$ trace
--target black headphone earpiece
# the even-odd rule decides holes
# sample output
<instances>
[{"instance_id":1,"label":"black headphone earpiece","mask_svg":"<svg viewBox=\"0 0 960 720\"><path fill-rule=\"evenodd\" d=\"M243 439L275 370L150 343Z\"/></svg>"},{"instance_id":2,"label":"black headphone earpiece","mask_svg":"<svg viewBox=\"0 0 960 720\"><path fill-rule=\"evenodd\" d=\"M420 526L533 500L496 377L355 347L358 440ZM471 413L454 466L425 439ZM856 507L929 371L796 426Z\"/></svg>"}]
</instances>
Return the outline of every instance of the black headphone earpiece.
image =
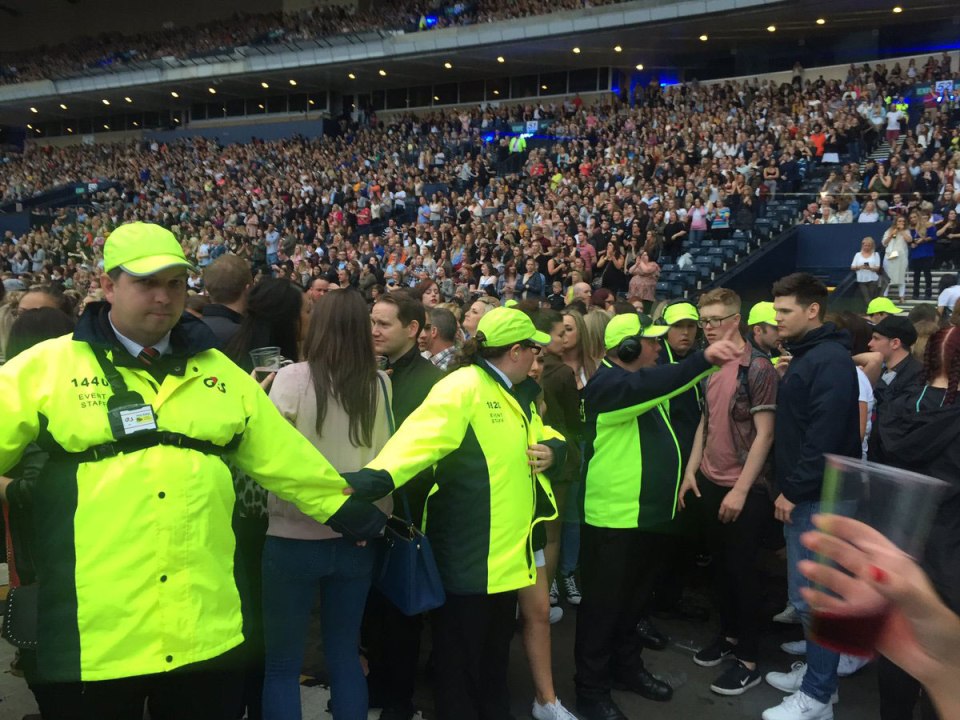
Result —
<instances>
[{"instance_id":1,"label":"black headphone earpiece","mask_svg":"<svg viewBox=\"0 0 960 720\"><path fill-rule=\"evenodd\" d=\"M639 335L626 338L618 345L616 351L618 359L625 363L631 363L641 356L642 347Z\"/></svg>"}]
</instances>

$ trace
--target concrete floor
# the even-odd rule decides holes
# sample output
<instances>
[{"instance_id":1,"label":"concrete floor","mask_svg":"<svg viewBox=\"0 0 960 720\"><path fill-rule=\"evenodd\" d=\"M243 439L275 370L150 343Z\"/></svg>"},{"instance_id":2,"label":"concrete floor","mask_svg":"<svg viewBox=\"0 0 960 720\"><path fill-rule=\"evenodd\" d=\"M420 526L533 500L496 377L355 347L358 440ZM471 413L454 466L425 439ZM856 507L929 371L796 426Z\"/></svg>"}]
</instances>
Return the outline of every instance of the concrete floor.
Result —
<instances>
[{"instance_id":1,"label":"concrete floor","mask_svg":"<svg viewBox=\"0 0 960 720\"><path fill-rule=\"evenodd\" d=\"M712 639L717 621L714 616L706 624L672 620L656 620L657 625L671 638L671 645L662 652L647 651L644 656L648 668L675 688L675 697L670 703L654 703L629 693L615 691L615 699L630 719L666 720L708 717L712 720L759 718L763 710L779 703L784 694L764 683L737 698L720 697L709 690L709 685L723 668L701 668L692 662L694 652ZM840 681L840 702L835 708L836 716L845 720L865 720L879 716L875 668L870 665L854 676ZM553 629L554 676L558 696L572 709L574 699L572 652L577 610L565 604L565 616ZM33 699L23 680L8 671L14 648L0 640L0 720L20 720L26 715L37 712ZM518 720L529 717L533 691L519 634L512 645L510 674L514 713ZM778 625L770 622L766 629L761 651L761 671L787 670L796 658L783 653L778 646L782 642L801 638L800 627ZM325 687L304 687L303 692L304 720L320 720L331 717L324 711L329 694ZM783 607L781 578L769 577L768 617ZM415 700L429 720L434 703L425 677L419 684ZM308 654L306 671L323 679L322 654L317 643ZM424 641L424 661L430 642ZM371 720L378 718L378 712L371 712ZM315 626L310 637L318 637Z\"/></svg>"}]
</instances>

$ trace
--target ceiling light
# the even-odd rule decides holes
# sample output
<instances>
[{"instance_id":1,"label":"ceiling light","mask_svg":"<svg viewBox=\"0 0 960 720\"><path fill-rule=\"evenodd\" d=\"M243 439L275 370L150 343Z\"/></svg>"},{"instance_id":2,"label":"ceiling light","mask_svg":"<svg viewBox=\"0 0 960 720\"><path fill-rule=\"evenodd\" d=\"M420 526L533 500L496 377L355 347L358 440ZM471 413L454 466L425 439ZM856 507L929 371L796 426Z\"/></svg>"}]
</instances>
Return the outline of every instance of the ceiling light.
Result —
<instances>
[{"instance_id":1,"label":"ceiling light","mask_svg":"<svg viewBox=\"0 0 960 720\"><path fill-rule=\"evenodd\" d=\"M548 86L544 84L545 85L541 85L541 89L543 90L547 90L548 88Z\"/></svg>"},{"instance_id":2,"label":"ceiling light","mask_svg":"<svg viewBox=\"0 0 960 720\"><path fill-rule=\"evenodd\" d=\"M265 107L264 104L260 103L259 105L258 103L258 108L262 110L266 108Z\"/></svg>"},{"instance_id":3,"label":"ceiling light","mask_svg":"<svg viewBox=\"0 0 960 720\"><path fill-rule=\"evenodd\" d=\"M39 113L38 112L38 109L35 107L30 107L30 111L35 114Z\"/></svg>"},{"instance_id":4,"label":"ceiling light","mask_svg":"<svg viewBox=\"0 0 960 720\"><path fill-rule=\"evenodd\" d=\"M772 33L776 31L776 26L771 24L772 25L767 26L767 31Z\"/></svg>"},{"instance_id":5,"label":"ceiling light","mask_svg":"<svg viewBox=\"0 0 960 720\"><path fill-rule=\"evenodd\" d=\"M180 119L181 118L175 117L174 120L175 123L178 124L181 122Z\"/></svg>"},{"instance_id":6,"label":"ceiling light","mask_svg":"<svg viewBox=\"0 0 960 720\"><path fill-rule=\"evenodd\" d=\"M308 104L312 106L313 105L315 104L315 101L312 99L311 98L308 102Z\"/></svg>"},{"instance_id":7,"label":"ceiling light","mask_svg":"<svg viewBox=\"0 0 960 720\"><path fill-rule=\"evenodd\" d=\"M352 73L348 73L348 78L352 80L354 80L356 79L356 75L355 74L351 72Z\"/></svg>"},{"instance_id":8,"label":"ceiling light","mask_svg":"<svg viewBox=\"0 0 960 720\"><path fill-rule=\"evenodd\" d=\"M448 69L452 69L452 65L449 61L444 63L444 68L450 70Z\"/></svg>"},{"instance_id":9,"label":"ceiling light","mask_svg":"<svg viewBox=\"0 0 960 720\"><path fill-rule=\"evenodd\" d=\"M41 129L39 128L35 128L35 132L39 134L41 133Z\"/></svg>"},{"instance_id":10,"label":"ceiling light","mask_svg":"<svg viewBox=\"0 0 960 720\"><path fill-rule=\"evenodd\" d=\"M110 128L108 124L104 124L103 127L104 129L109 130Z\"/></svg>"},{"instance_id":11,"label":"ceiling light","mask_svg":"<svg viewBox=\"0 0 960 720\"><path fill-rule=\"evenodd\" d=\"M700 41L704 42L708 41L709 37L707 34L701 34L699 37Z\"/></svg>"},{"instance_id":12,"label":"ceiling light","mask_svg":"<svg viewBox=\"0 0 960 720\"><path fill-rule=\"evenodd\" d=\"M578 47L574 47L572 50L574 54L579 54L581 53L581 49Z\"/></svg>"},{"instance_id":13,"label":"ceiling light","mask_svg":"<svg viewBox=\"0 0 960 720\"><path fill-rule=\"evenodd\" d=\"M72 134L74 132L72 128L68 127L67 130L67 132Z\"/></svg>"},{"instance_id":14,"label":"ceiling light","mask_svg":"<svg viewBox=\"0 0 960 720\"><path fill-rule=\"evenodd\" d=\"M503 63L505 62L505 58L503 56L499 56L496 58L498 63Z\"/></svg>"},{"instance_id":15,"label":"ceiling light","mask_svg":"<svg viewBox=\"0 0 960 720\"><path fill-rule=\"evenodd\" d=\"M385 70L381 69L378 72L378 74L382 77L386 77L387 73Z\"/></svg>"},{"instance_id":16,"label":"ceiling light","mask_svg":"<svg viewBox=\"0 0 960 720\"><path fill-rule=\"evenodd\" d=\"M897 13L898 14L903 12L903 8L900 6L895 6L892 10L893 13Z\"/></svg>"},{"instance_id":17,"label":"ceiling light","mask_svg":"<svg viewBox=\"0 0 960 720\"><path fill-rule=\"evenodd\" d=\"M290 79L289 82L290 85L295 87L296 85L297 87L297 81L294 79Z\"/></svg>"},{"instance_id":18,"label":"ceiling light","mask_svg":"<svg viewBox=\"0 0 960 720\"><path fill-rule=\"evenodd\" d=\"M213 95L215 95L217 91L216 90L215 88L211 87L209 87L208 90L209 93Z\"/></svg>"},{"instance_id":19,"label":"ceiling light","mask_svg":"<svg viewBox=\"0 0 960 720\"><path fill-rule=\"evenodd\" d=\"M111 104L109 100L105 98L103 100L102 98L102 102L105 106L109 106ZM128 98L124 98L129 102L131 102L132 101Z\"/></svg>"},{"instance_id":20,"label":"ceiling light","mask_svg":"<svg viewBox=\"0 0 960 720\"><path fill-rule=\"evenodd\" d=\"M135 121L133 121L132 125L135 127L139 127L139 122Z\"/></svg>"},{"instance_id":21,"label":"ceiling light","mask_svg":"<svg viewBox=\"0 0 960 720\"><path fill-rule=\"evenodd\" d=\"M636 70L641 71L645 68L644 67L642 63L636 65Z\"/></svg>"},{"instance_id":22,"label":"ceiling light","mask_svg":"<svg viewBox=\"0 0 960 720\"><path fill-rule=\"evenodd\" d=\"M434 95L433 99L435 102L439 102L440 99L439 96Z\"/></svg>"},{"instance_id":23,"label":"ceiling light","mask_svg":"<svg viewBox=\"0 0 960 720\"><path fill-rule=\"evenodd\" d=\"M27 128L31 130L34 129L32 125L33 124L27 124Z\"/></svg>"},{"instance_id":24,"label":"ceiling light","mask_svg":"<svg viewBox=\"0 0 960 720\"><path fill-rule=\"evenodd\" d=\"M171 93L170 93L173 98L177 99L180 97L177 91L171 91Z\"/></svg>"},{"instance_id":25,"label":"ceiling light","mask_svg":"<svg viewBox=\"0 0 960 720\"><path fill-rule=\"evenodd\" d=\"M823 18L819 18L816 20L816 24L820 25L824 25L826 22L827 21Z\"/></svg>"},{"instance_id":26,"label":"ceiling light","mask_svg":"<svg viewBox=\"0 0 960 720\"><path fill-rule=\"evenodd\" d=\"M66 104L62 103L58 106L63 110L67 110L68 108L68 106Z\"/></svg>"},{"instance_id":27,"label":"ceiling light","mask_svg":"<svg viewBox=\"0 0 960 720\"><path fill-rule=\"evenodd\" d=\"M125 102L130 103L134 102L133 101L131 97L127 96L124 97ZM105 104L110 104L107 102L105 102Z\"/></svg>"},{"instance_id":28,"label":"ceiling light","mask_svg":"<svg viewBox=\"0 0 960 720\"><path fill-rule=\"evenodd\" d=\"M493 90L493 95L498 96L499 96L500 93L499 90Z\"/></svg>"},{"instance_id":29,"label":"ceiling light","mask_svg":"<svg viewBox=\"0 0 960 720\"><path fill-rule=\"evenodd\" d=\"M266 81L262 81L264 82L261 82L261 87L264 89L269 89L269 83L266 82Z\"/></svg>"},{"instance_id":30,"label":"ceiling light","mask_svg":"<svg viewBox=\"0 0 960 720\"><path fill-rule=\"evenodd\" d=\"M620 45L616 45L613 49L614 49L614 51L618 53L622 52L622 48Z\"/></svg>"}]
</instances>

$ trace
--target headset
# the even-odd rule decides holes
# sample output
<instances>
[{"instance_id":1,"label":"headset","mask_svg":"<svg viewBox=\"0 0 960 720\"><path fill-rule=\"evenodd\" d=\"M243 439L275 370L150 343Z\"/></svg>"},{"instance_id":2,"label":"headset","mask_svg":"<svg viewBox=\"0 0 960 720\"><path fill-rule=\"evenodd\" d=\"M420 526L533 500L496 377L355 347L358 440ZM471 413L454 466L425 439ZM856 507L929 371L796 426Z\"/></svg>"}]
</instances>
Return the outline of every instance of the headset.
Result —
<instances>
[{"instance_id":1,"label":"headset","mask_svg":"<svg viewBox=\"0 0 960 720\"><path fill-rule=\"evenodd\" d=\"M642 350L641 339L642 335L635 335L623 339L617 347L616 352L617 358L624 363L631 363L640 357Z\"/></svg>"}]
</instances>

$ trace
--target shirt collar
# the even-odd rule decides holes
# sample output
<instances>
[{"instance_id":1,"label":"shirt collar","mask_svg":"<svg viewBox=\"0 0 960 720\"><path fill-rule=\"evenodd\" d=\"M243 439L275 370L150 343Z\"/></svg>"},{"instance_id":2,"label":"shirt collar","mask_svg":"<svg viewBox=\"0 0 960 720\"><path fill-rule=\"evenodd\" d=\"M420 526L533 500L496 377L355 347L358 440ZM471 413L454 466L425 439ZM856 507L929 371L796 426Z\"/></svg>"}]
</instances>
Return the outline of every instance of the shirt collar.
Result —
<instances>
[{"instance_id":1,"label":"shirt collar","mask_svg":"<svg viewBox=\"0 0 960 720\"><path fill-rule=\"evenodd\" d=\"M108 320L113 331L119 341L128 352L134 357L138 357L145 346L139 344L123 335L112 322L112 318L108 312ZM170 331L163 338L152 346L161 355L168 354L170 347Z\"/></svg>"},{"instance_id":2,"label":"shirt collar","mask_svg":"<svg viewBox=\"0 0 960 720\"><path fill-rule=\"evenodd\" d=\"M490 369L495 373L501 378L508 389L513 390L513 384L504 372L500 369L491 363L487 363Z\"/></svg>"}]
</instances>

